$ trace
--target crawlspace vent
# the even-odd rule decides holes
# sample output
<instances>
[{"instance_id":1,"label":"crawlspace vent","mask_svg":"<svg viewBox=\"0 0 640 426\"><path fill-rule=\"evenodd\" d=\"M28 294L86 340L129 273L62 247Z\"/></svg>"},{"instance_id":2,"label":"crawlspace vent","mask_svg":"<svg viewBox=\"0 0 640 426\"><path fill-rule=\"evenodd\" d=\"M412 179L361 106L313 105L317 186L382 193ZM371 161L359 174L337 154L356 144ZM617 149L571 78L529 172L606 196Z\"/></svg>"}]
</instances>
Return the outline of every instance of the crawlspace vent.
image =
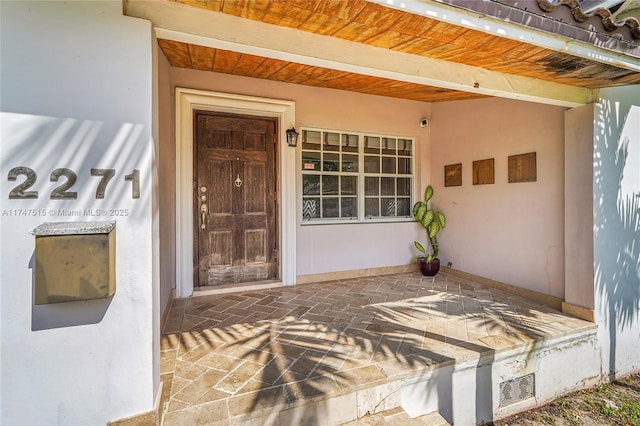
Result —
<instances>
[{"instance_id":1,"label":"crawlspace vent","mask_svg":"<svg viewBox=\"0 0 640 426\"><path fill-rule=\"evenodd\" d=\"M504 407L526 399L535 396L535 378L534 373L519 377L506 381L500 383L500 401L499 406Z\"/></svg>"}]
</instances>

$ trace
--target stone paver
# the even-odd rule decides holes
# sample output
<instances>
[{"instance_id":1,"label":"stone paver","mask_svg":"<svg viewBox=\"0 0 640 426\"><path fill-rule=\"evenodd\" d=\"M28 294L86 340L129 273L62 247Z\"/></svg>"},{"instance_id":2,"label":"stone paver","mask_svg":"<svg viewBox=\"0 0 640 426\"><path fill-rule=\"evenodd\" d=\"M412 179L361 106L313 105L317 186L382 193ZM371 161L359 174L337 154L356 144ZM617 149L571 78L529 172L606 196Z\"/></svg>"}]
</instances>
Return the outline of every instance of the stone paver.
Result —
<instances>
[{"instance_id":1,"label":"stone paver","mask_svg":"<svg viewBox=\"0 0 640 426\"><path fill-rule=\"evenodd\" d=\"M441 365L513 348L528 342L592 328L592 324L568 316L509 293L441 273L434 278L423 277L417 272L327 282L240 293L203 296L174 300L164 326L161 344L161 370L165 388L164 424L229 424L248 414L259 416L264 420L276 418L279 411L307 400L332 397L415 375ZM365 424L399 424L405 414L399 412L385 417L375 413Z\"/></svg>"},{"instance_id":2,"label":"stone paver","mask_svg":"<svg viewBox=\"0 0 640 426\"><path fill-rule=\"evenodd\" d=\"M411 418L405 411L398 407L397 408L370 415L365 416L357 420L343 424L342 426L452 426L443 418L437 413L430 413L426 415L414 418Z\"/></svg>"}]
</instances>

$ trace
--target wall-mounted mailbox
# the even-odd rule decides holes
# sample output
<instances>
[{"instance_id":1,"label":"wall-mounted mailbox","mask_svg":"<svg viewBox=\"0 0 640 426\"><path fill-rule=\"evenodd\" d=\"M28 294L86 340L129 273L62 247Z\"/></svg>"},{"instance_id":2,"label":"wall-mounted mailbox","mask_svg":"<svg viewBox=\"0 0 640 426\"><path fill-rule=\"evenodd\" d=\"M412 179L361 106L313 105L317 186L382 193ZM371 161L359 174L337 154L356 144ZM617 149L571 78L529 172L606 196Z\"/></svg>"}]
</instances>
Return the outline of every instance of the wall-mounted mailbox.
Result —
<instances>
[{"instance_id":1,"label":"wall-mounted mailbox","mask_svg":"<svg viewBox=\"0 0 640 426\"><path fill-rule=\"evenodd\" d=\"M115 292L115 221L103 221L105 222L45 223L35 228L32 232L36 239L35 260L35 304L39 305L106 298L112 296Z\"/></svg>"}]
</instances>

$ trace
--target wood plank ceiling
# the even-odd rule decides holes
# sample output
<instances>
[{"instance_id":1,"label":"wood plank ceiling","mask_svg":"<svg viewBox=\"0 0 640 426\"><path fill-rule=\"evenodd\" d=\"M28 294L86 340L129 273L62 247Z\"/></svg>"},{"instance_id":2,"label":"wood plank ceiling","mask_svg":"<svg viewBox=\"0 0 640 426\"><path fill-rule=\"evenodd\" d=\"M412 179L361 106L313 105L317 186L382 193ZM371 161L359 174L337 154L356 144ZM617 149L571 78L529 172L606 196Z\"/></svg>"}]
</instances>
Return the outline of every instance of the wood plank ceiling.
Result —
<instances>
[{"instance_id":1,"label":"wood plank ceiling","mask_svg":"<svg viewBox=\"0 0 640 426\"><path fill-rule=\"evenodd\" d=\"M411 54L469 65L499 72L591 89L640 83L640 73L633 71L469 29L360 0L176 0L180 3L230 15ZM158 39L159 44L172 66L217 72L298 84L339 89L363 93L431 102L479 98L483 95L345 72L163 39Z\"/></svg>"}]
</instances>

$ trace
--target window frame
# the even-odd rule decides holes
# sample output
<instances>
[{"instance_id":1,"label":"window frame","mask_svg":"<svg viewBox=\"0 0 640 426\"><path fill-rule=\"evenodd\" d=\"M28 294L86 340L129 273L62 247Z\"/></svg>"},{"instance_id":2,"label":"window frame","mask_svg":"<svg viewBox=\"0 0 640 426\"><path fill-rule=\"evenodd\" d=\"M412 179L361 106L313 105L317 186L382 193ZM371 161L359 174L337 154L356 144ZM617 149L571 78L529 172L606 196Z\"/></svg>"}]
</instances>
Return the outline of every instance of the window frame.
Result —
<instances>
[{"instance_id":1,"label":"window frame","mask_svg":"<svg viewBox=\"0 0 640 426\"><path fill-rule=\"evenodd\" d=\"M298 158L299 162L298 173L300 183L298 208L299 222L302 226L332 224L390 223L399 222L410 222L414 220L411 214L411 210L415 200L416 171L415 166L415 137L323 128L309 127L301 127L301 140ZM304 200L311 196L303 194L305 175L317 175L322 182L323 176L357 176L357 192L356 196L357 210L357 217L337 217L305 219L303 210ZM410 179L409 188L409 203L407 216L365 216L365 205L366 199L376 198L380 200L391 197L396 200L407 197L403 195L398 195L398 178L406 178ZM339 168L343 168L341 154L358 155L358 172L330 171L323 171L324 152L339 154ZM323 144L324 135L328 133L338 134L340 148L336 151L331 150L325 151L321 145L319 150L305 149L303 139L306 131L320 133L320 144ZM386 196L382 194L381 184L379 183L377 196L367 196L365 192L365 181L367 177L389 177L394 178L394 196ZM305 152L317 152L319 156L319 170L305 170L304 157ZM358 146L357 152L342 152L342 141L343 135L357 136ZM377 156L380 160L380 170L376 173L365 172L365 157L367 156ZM380 152L375 154L365 152L365 137L380 138ZM395 154L391 155L383 153L382 144L383 139L396 139ZM393 157L395 161L395 173L383 173L383 157ZM343 196L340 191L341 179L338 178L338 193L324 195L321 188L319 194L312 196L321 200L325 197L337 197L339 206ZM410 141L411 145L409 156L398 154L399 140ZM410 174L400 174L398 169L399 159L409 158ZM322 200L318 208L322 209Z\"/></svg>"}]
</instances>

